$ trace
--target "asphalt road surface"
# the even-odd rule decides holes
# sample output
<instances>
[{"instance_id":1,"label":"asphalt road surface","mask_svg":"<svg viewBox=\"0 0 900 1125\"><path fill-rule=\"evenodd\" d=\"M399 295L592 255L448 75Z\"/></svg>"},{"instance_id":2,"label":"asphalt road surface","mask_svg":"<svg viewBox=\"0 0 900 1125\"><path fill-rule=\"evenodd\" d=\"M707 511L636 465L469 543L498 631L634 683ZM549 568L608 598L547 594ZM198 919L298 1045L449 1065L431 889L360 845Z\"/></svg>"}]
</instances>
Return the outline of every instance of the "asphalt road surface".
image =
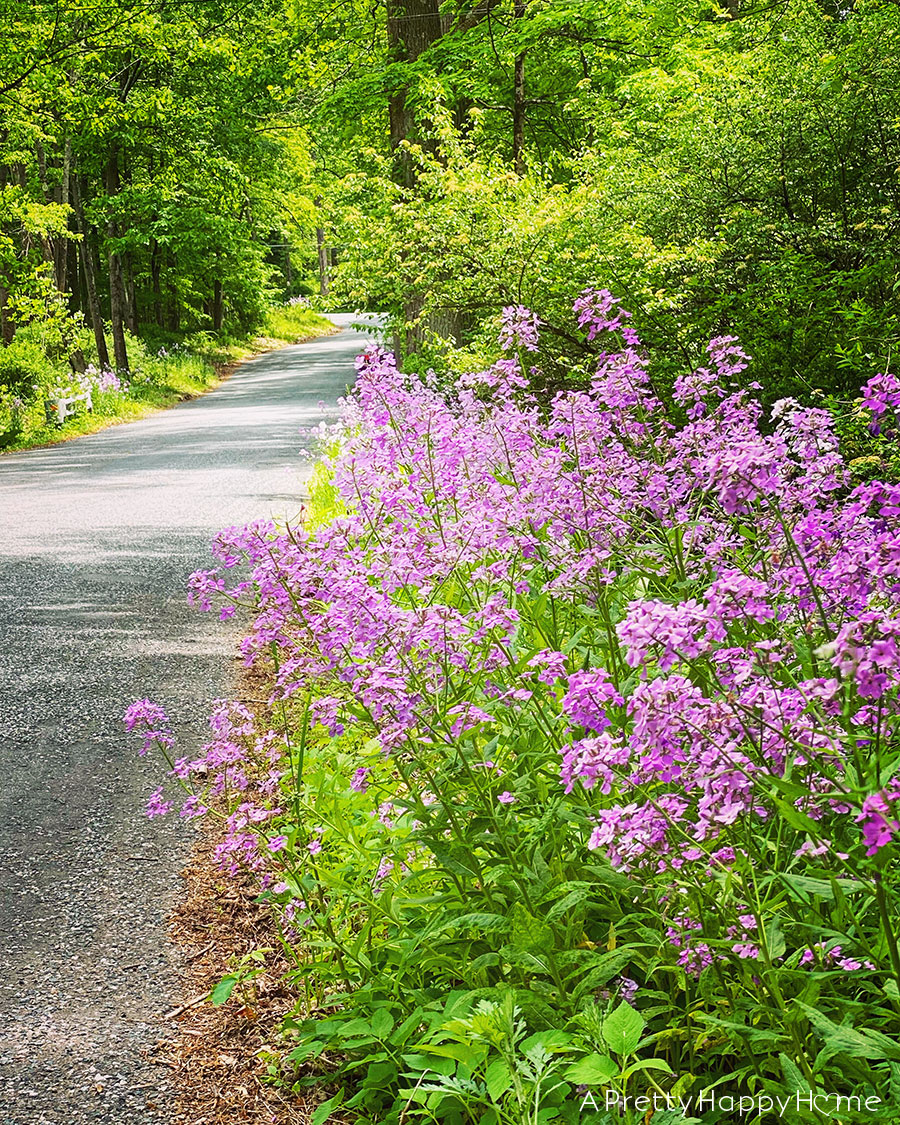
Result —
<instances>
[{"instance_id":1,"label":"asphalt road surface","mask_svg":"<svg viewBox=\"0 0 900 1125\"><path fill-rule=\"evenodd\" d=\"M291 517L298 511L310 462L298 453L310 441L297 432L327 417L353 377L353 358L364 341L347 316L335 316L342 333L255 358L212 394L140 421L49 448L0 458L0 1025L0 1125L153 1124L171 1119L173 1099L165 1067L152 1061L152 1048L167 1032L159 1017L179 1001L179 965L167 941L167 916L175 901L190 835L177 820L148 822L142 813L148 795L161 778L158 764L136 757L135 744L120 727L123 710L134 698L147 696L167 706L186 754L201 744L211 700L229 695L236 673L236 627L186 607L185 579L196 568L212 566L208 542L220 528L271 515Z\"/></svg>"}]
</instances>

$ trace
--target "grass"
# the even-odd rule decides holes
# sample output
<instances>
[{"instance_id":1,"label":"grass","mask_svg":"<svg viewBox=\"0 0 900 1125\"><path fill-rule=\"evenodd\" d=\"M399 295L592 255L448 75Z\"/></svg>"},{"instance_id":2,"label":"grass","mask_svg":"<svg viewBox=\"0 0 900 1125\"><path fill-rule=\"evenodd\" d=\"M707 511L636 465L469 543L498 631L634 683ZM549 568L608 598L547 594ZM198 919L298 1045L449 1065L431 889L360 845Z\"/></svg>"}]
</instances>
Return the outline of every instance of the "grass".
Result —
<instances>
[{"instance_id":1,"label":"grass","mask_svg":"<svg viewBox=\"0 0 900 1125\"><path fill-rule=\"evenodd\" d=\"M11 420L0 418L0 440L3 452L13 452L61 442L123 423L138 420L214 389L244 360L260 353L329 334L334 330L333 324L322 316L303 308L277 308L270 311L259 335L235 340L217 339L205 333L199 333L180 344L154 351L141 339L129 339L129 353L132 363L131 387L126 395L98 391L93 394L93 413L80 410L61 425L45 421L43 401L33 403L21 413L21 430L18 434L3 433L3 426Z\"/></svg>"}]
</instances>

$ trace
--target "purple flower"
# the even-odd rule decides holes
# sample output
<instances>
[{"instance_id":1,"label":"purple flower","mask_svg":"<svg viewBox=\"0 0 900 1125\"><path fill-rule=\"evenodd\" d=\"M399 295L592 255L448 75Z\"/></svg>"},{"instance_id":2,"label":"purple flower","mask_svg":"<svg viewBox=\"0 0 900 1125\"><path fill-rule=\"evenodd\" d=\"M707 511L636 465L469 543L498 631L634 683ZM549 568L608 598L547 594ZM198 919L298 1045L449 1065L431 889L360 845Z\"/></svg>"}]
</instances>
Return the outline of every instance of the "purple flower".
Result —
<instances>
[{"instance_id":1,"label":"purple flower","mask_svg":"<svg viewBox=\"0 0 900 1125\"><path fill-rule=\"evenodd\" d=\"M861 810L856 820L862 824L862 833L863 841L867 846L866 854L870 856L875 854L882 848L891 843L895 834L900 828L900 822L893 814L893 804L900 799L900 788L888 789L870 795L864 799Z\"/></svg>"},{"instance_id":2,"label":"purple flower","mask_svg":"<svg viewBox=\"0 0 900 1125\"><path fill-rule=\"evenodd\" d=\"M602 668L596 668L589 671L575 673L568 678L566 692L562 700L562 708L575 724L579 724L589 730L601 732L607 729L611 724L604 706L610 704L617 706L624 705L624 699L609 679L608 673Z\"/></svg>"},{"instance_id":3,"label":"purple flower","mask_svg":"<svg viewBox=\"0 0 900 1125\"><path fill-rule=\"evenodd\" d=\"M497 800L500 804L508 805L515 803L517 799L514 794L508 791L504 791L498 795Z\"/></svg>"},{"instance_id":4,"label":"purple flower","mask_svg":"<svg viewBox=\"0 0 900 1125\"><path fill-rule=\"evenodd\" d=\"M370 771L368 767L362 766L355 771L350 783L350 789L355 792L364 793L369 789L368 776Z\"/></svg>"},{"instance_id":5,"label":"purple flower","mask_svg":"<svg viewBox=\"0 0 900 1125\"><path fill-rule=\"evenodd\" d=\"M142 756L146 755L151 747L158 746L166 753L175 746L175 740L170 728L169 718L161 707L147 699L134 701L126 710L123 719L126 731L142 731L143 742L138 752Z\"/></svg>"},{"instance_id":6,"label":"purple flower","mask_svg":"<svg viewBox=\"0 0 900 1125\"><path fill-rule=\"evenodd\" d=\"M162 793L162 789L159 788L151 794L146 807L145 813L148 818L153 818L167 815L172 810L174 806L172 802L164 799Z\"/></svg>"},{"instance_id":7,"label":"purple flower","mask_svg":"<svg viewBox=\"0 0 900 1125\"><path fill-rule=\"evenodd\" d=\"M524 306L504 306L501 318L501 330L499 339L501 347L508 351L520 347L528 351L536 351L538 344L538 330L540 322L536 315Z\"/></svg>"}]
</instances>

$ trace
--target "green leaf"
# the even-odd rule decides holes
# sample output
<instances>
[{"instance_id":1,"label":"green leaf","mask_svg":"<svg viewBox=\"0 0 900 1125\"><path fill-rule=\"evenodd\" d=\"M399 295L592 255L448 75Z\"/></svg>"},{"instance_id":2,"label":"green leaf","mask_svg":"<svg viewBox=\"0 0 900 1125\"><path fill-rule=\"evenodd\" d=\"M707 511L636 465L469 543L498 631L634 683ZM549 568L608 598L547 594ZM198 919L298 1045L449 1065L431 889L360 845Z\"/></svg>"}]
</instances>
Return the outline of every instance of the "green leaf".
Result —
<instances>
[{"instance_id":1,"label":"green leaf","mask_svg":"<svg viewBox=\"0 0 900 1125\"><path fill-rule=\"evenodd\" d=\"M397 1076L398 1070L395 1063L387 1059L380 1059L369 1064L363 1083L366 1087L386 1085Z\"/></svg>"},{"instance_id":2,"label":"green leaf","mask_svg":"<svg viewBox=\"0 0 900 1125\"><path fill-rule=\"evenodd\" d=\"M234 974L229 974L222 978L215 986L212 990L209 998L212 1004L218 1006L225 1004L230 997L238 981L238 976Z\"/></svg>"},{"instance_id":3,"label":"green leaf","mask_svg":"<svg viewBox=\"0 0 900 1125\"><path fill-rule=\"evenodd\" d=\"M394 1021L389 1011L385 1008L380 1008L374 1013L371 1023L371 1027L373 1035L380 1040L385 1040L393 1030L394 1026Z\"/></svg>"},{"instance_id":4,"label":"green leaf","mask_svg":"<svg viewBox=\"0 0 900 1125\"><path fill-rule=\"evenodd\" d=\"M610 1081L619 1074L619 1067L609 1056L593 1053L567 1067L564 1073L568 1081L578 1084L587 1085L601 1085Z\"/></svg>"},{"instance_id":5,"label":"green leaf","mask_svg":"<svg viewBox=\"0 0 900 1125\"><path fill-rule=\"evenodd\" d=\"M538 951L545 952L553 948L554 942L552 928L545 922L535 917L520 903L516 903L511 913L511 947L520 952Z\"/></svg>"},{"instance_id":6,"label":"green leaf","mask_svg":"<svg viewBox=\"0 0 900 1125\"><path fill-rule=\"evenodd\" d=\"M310 1125L325 1125L332 1111L343 1104L344 1092L342 1088L336 1095L319 1105L313 1114Z\"/></svg>"},{"instance_id":7,"label":"green leaf","mask_svg":"<svg viewBox=\"0 0 900 1125\"><path fill-rule=\"evenodd\" d=\"M602 1027L602 1035L610 1050L619 1055L626 1056L633 1053L641 1039L645 1024L638 1012L624 1001L604 1020Z\"/></svg>"},{"instance_id":8,"label":"green leaf","mask_svg":"<svg viewBox=\"0 0 900 1125\"><path fill-rule=\"evenodd\" d=\"M513 1078L507 1062L501 1058L497 1058L488 1065L485 1072L485 1080L488 1092L494 1101L498 1101L512 1084Z\"/></svg>"},{"instance_id":9,"label":"green leaf","mask_svg":"<svg viewBox=\"0 0 900 1125\"><path fill-rule=\"evenodd\" d=\"M470 1067L477 1065L486 1052L486 1047L481 1044L457 1043L447 1044L421 1045L420 1050L439 1057L453 1059Z\"/></svg>"},{"instance_id":10,"label":"green leaf","mask_svg":"<svg viewBox=\"0 0 900 1125\"><path fill-rule=\"evenodd\" d=\"M558 1029L549 1029L549 1030L537 1032L527 1037L521 1044L521 1050L526 1051L535 1047L541 1048L548 1053L561 1052L571 1049L572 1043L572 1036Z\"/></svg>"},{"instance_id":11,"label":"green leaf","mask_svg":"<svg viewBox=\"0 0 900 1125\"><path fill-rule=\"evenodd\" d=\"M785 940L781 928L780 920L777 918L773 918L766 927L766 941L770 958L775 960L784 954L786 947Z\"/></svg>"},{"instance_id":12,"label":"green leaf","mask_svg":"<svg viewBox=\"0 0 900 1125\"><path fill-rule=\"evenodd\" d=\"M805 1014L814 1028L823 1037L827 1055L846 1054L851 1057L872 1060L889 1060L900 1061L900 1044L880 1032L873 1030L860 1030L847 1025L838 1025L818 1010L798 1000L793 1001Z\"/></svg>"},{"instance_id":13,"label":"green leaf","mask_svg":"<svg viewBox=\"0 0 900 1125\"><path fill-rule=\"evenodd\" d=\"M605 985L611 978L617 974L632 960L634 955L634 946L624 946L615 950L594 956L592 967L579 979L575 993L576 999L580 999L587 992Z\"/></svg>"},{"instance_id":14,"label":"green leaf","mask_svg":"<svg viewBox=\"0 0 900 1125\"><path fill-rule=\"evenodd\" d=\"M639 1060L622 1072L622 1079L630 1078L634 1073L647 1070L660 1071L667 1074L673 1073L669 1064L664 1059L652 1058L645 1060Z\"/></svg>"},{"instance_id":15,"label":"green leaf","mask_svg":"<svg viewBox=\"0 0 900 1125\"><path fill-rule=\"evenodd\" d=\"M475 912L448 919L431 931L431 937L447 932L452 932L471 929L481 932L504 932L510 928L510 921L506 916L490 913Z\"/></svg>"},{"instance_id":16,"label":"green leaf","mask_svg":"<svg viewBox=\"0 0 900 1125\"><path fill-rule=\"evenodd\" d=\"M797 1066L783 1051L778 1055L787 1090L792 1094L807 1094L811 1089Z\"/></svg>"}]
</instances>

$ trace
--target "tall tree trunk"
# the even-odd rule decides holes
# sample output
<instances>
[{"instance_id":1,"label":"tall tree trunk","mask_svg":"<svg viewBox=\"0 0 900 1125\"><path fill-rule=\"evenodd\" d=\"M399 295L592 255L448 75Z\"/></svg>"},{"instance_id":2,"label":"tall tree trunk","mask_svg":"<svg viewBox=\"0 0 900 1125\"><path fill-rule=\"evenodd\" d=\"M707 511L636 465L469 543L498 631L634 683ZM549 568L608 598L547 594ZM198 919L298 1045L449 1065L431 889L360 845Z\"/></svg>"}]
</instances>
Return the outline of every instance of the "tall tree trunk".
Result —
<instances>
[{"instance_id":1,"label":"tall tree trunk","mask_svg":"<svg viewBox=\"0 0 900 1125\"><path fill-rule=\"evenodd\" d=\"M222 282L216 278L213 284L212 314L213 328L215 332L221 332L223 325L223 293Z\"/></svg>"},{"instance_id":2,"label":"tall tree trunk","mask_svg":"<svg viewBox=\"0 0 900 1125\"><path fill-rule=\"evenodd\" d=\"M9 314L8 306L9 296L9 291L4 283L0 280L0 340L4 346L12 343L15 333L15 325Z\"/></svg>"},{"instance_id":3,"label":"tall tree trunk","mask_svg":"<svg viewBox=\"0 0 900 1125\"><path fill-rule=\"evenodd\" d=\"M45 151L42 142L38 139L35 143L39 180L43 197L45 203L57 202L49 187L47 176L47 167ZM55 259L53 247L49 235L40 234L43 261L47 264L54 265L55 271Z\"/></svg>"},{"instance_id":4,"label":"tall tree trunk","mask_svg":"<svg viewBox=\"0 0 900 1125\"><path fill-rule=\"evenodd\" d=\"M9 314L9 290L6 283L9 279L0 277L0 344L6 345L12 342L15 332L15 325ZM12 169L0 164L0 189L5 188L7 184L13 182ZM0 228L0 232L12 238L14 233L9 226ZM3 130L1 135L4 142L7 138L7 132Z\"/></svg>"},{"instance_id":5,"label":"tall tree trunk","mask_svg":"<svg viewBox=\"0 0 900 1125\"><path fill-rule=\"evenodd\" d=\"M330 280L328 251L325 240L325 231L323 227L317 225L316 232L319 284L319 296L326 296L330 289ZM321 196L317 196L314 200L314 204L317 209L321 208L322 202Z\"/></svg>"},{"instance_id":6,"label":"tall tree trunk","mask_svg":"<svg viewBox=\"0 0 900 1125\"><path fill-rule=\"evenodd\" d=\"M162 327L164 323L163 307L160 275L161 271L159 243L155 239L151 239L150 268L153 302L154 316L157 326Z\"/></svg>"},{"instance_id":7,"label":"tall tree trunk","mask_svg":"<svg viewBox=\"0 0 900 1125\"><path fill-rule=\"evenodd\" d=\"M413 63L431 46L442 37L443 31L439 0L387 0L387 22L389 53L392 62ZM395 178L402 186L413 187L415 180L415 168L404 143L417 141L414 117L407 106L407 91L402 87L389 98L390 141L395 157Z\"/></svg>"},{"instance_id":8,"label":"tall tree trunk","mask_svg":"<svg viewBox=\"0 0 900 1125\"><path fill-rule=\"evenodd\" d=\"M122 274L125 298L125 322L128 329L133 335L137 335L139 324L136 297L136 289L134 280L133 259L130 252L125 252L121 257Z\"/></svg>"},{"instance_id":9,"label":"tall tree trunk","mask_svg":"<svg viewBox=\"0 0 900 1125\"><path fill-rule=\"evenodd\" d=\"M513 132L513 159L516 176L524 176L526 171L524 155L525 145L525 117L526 113L525 90L525 50L516 55L514 66ZM515 18L520 21L525 15L525 3L515 3Z\"/></svg>"},{"instance_id":10,"label":"tall tree trunk","mask_svg":"<svg viewBox=\"0 0 900 1125\"><path fill-rule=\"evenodd\" d=\"M111 247L108 252L111 324L116 370L128 372L129 368L125 335L125 323L126 301L120 253ZM118 194L119 188L118 155L117 150L114 145L110 151L106 168L106 191L111 200ZM107 226L107 237L111 240L118 239L118 225L111 213Z\"/></svg>"},{"instance_id":11,"label":"tall tree trunk","mask_svg":"<svg viewBox=\"0 0 900 1125\"><path fill-rule=\"evenodd\" d=\"M325 233L323 228L317 227L316 231L318 260L319 284L319 292L321 296L325 296L329 293L330 282L327 245L325 243Z\"/></svg>"},{"instance_id":12,"label":"tall tree trunk","mask_svg":"<svg viewBox=\"0 0 900 1125\"><path fill-rule=\"evenodd\" d=\"M70 241L64 232L54 244L54 251L56 282L57 288L62 295L69 291L69 255ZM67 133L65 140L62 173L59 191L59 202L67 208L70 204L71 156L71 140Z\"/></svg>"},{"instance_id":13,"label":"tall tree trunk","mask_svg":"<svg viewBox=\"0 0 900 1125\"><path fill-rule=\"evenodd\" d=\"M108 369L111 365L104 331L104 327L97 290L95 262L89 235L90 231L84 217L83 206L83 183L76 177L73 181L73 203L76 219L77 228L82 237L79 246L79 250L88 308L101 370Z\"/></svg>"},{"instance_id":14,"label":"tall tree trunk","mask_svg":"<svg viewBox=\"0 0 900 1125\"><path fill-rule=\"evenodd\" d=\"M170 331L177 332L180 327L180 310L176 283L175 260L173 253L169 252L166 256L168 305L167 312L167 324Z\"/></svg>"}]
</instances>

